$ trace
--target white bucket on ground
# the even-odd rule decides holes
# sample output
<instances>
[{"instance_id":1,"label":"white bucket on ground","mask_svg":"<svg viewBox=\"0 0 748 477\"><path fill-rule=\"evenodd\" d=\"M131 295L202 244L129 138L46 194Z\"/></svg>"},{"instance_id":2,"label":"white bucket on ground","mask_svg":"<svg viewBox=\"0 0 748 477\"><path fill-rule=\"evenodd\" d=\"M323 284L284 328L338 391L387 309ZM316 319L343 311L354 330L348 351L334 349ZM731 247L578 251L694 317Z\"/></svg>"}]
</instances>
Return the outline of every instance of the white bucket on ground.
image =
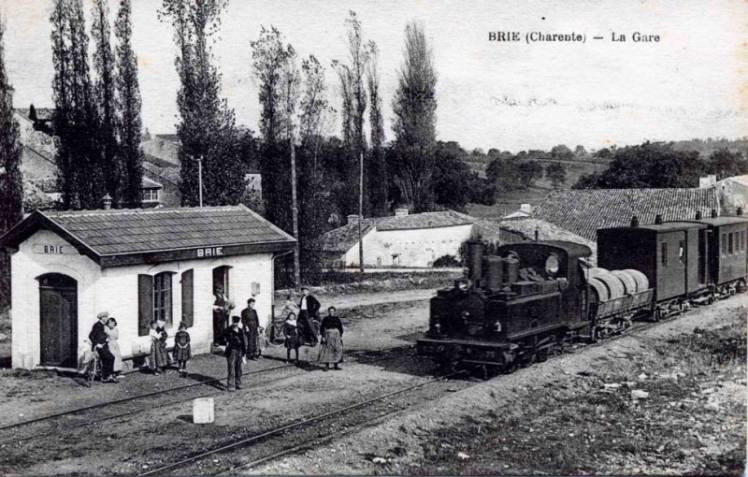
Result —
<instances>
[{"instance_id":1,"label":"white bucket on ground","mask_svg":"<svg viewBox=\"0 0 748 477\"><path fill-rule=\"evenodd\" d=\"M198 424L209 424L214 422L214 398L197 398L193 400L193 423Z\"/></svg>"}]
</instances>

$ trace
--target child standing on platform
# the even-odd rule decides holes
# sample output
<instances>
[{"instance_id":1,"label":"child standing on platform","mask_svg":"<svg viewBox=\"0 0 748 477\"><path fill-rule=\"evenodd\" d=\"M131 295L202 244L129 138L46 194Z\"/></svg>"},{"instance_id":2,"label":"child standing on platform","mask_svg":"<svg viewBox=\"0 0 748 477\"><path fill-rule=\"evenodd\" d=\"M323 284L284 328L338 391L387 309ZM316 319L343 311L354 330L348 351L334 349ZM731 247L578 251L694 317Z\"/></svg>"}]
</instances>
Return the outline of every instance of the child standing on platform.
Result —
<instances>
[{"instance_id":1,"label":"child standing on platform","mask_svg":"<svg viewBox=\"0 0 748 477\"><path fill-rule=\"evenodd\" d=\"M181 377L187 377L187 369L186 371L187 361L191 359L191 348L190 343L191 339L184 321L182 321L179 326L179 330L175 336L175 344L173 354L174 361L176 361L178 366L178 371Z\"/></svg>"}]
</instances>

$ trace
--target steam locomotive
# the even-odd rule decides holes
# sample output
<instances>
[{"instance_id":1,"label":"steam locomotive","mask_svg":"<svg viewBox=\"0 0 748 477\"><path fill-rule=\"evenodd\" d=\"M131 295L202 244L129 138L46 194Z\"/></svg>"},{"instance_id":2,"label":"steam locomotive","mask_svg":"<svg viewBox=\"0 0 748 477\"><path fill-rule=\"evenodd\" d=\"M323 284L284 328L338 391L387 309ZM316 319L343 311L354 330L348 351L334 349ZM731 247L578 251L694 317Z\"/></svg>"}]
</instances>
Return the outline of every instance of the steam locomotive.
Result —
<instances>
[{"instance_id":1,"label":"steam locomotive","mask_svg":"<svg viewBox=\"0 0 748 477\"><path fill-rule=\"evenodd\" d=\"M487 373L498 368L506 370L544 360L575 341L593 342L628 329L636 319L659 320L695 305L709 304L717 299L745 291L748 272L747 234L748 221L738 209L738 216L718 216L714 210L709 218L702 218L699 213L693 221L664 222L659 214L652 225L640 225L634 216L629 227L598 229L598 267L590 267L585 259L591 255L589 247L577 243L558 241L526 242L502 246L490 255L481 241L467 242L467 277L456 281L452 287L439 290L431 300L429 329L417 343L418 354L431 357L442 364L452 368L458 365L480 367Z\"/></svg>"}]
</instances>

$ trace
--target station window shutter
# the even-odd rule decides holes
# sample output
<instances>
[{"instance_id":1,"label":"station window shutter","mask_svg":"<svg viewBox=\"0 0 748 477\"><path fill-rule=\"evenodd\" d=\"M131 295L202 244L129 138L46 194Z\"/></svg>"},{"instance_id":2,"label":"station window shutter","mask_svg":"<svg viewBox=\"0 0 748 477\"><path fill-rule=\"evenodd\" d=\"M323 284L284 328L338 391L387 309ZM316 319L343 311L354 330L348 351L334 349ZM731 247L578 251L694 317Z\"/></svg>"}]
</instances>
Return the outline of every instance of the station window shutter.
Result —
<instances>
[{"instance_id":1,"label":"station window shutter","mask_svg":"<svg viewBox=\"0 0 748 477\"><path fill-rule=\"evenodd\" d=\"M141 274L138 277L138 336L148 336L153 315L153 276Z\"/></svg>"},{"instance_id":2,"label":"station window shutter","mask_svg":"<svg viewBox=\"0 0 748 477\"><path fill-rule=\"evenodd\" d=\"M190 269L182 273L182 278L181 282L182 290L182 311L183 317L182 319L188 328L194 326L194 270Z\"/></svg>"}]
</instances>

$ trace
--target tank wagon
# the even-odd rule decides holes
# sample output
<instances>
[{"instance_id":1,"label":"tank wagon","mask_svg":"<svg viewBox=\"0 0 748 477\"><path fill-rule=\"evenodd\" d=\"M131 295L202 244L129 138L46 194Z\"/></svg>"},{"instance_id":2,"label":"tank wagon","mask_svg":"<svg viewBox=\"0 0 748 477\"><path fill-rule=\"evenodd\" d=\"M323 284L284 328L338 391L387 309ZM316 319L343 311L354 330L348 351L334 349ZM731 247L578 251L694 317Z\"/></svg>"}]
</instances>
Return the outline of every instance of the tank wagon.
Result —
<instances>
[{"instance_id":1,"label":"tank wagon","mask_svg":"<svg viewBox=\"0 0 748 477\"><path fill-rule=\"evenodd\" d=\"M546 359L550 355L561 351L566 344L579 340L594 341L625 330L637 319L660 319L696 304L703 304L745 289L748 261L746 250L748 237L748 219L741 217L714 217L707 219L697 217L694 221L663 222L659 215L652 225L640 226L635 216L630 226L598 230L598 267L590 267L584 260L592 254L587 246L569 242L555 241L517 243L500 247L492 254L486 254L483 242L469 242L467 252L467 277L456 281L453 286L439 290L430 303L429 329L417 342L418 353L452 367L459 364L481 367L485 370L498 367L508 369Z\"/></svg>"}]
</instances>

